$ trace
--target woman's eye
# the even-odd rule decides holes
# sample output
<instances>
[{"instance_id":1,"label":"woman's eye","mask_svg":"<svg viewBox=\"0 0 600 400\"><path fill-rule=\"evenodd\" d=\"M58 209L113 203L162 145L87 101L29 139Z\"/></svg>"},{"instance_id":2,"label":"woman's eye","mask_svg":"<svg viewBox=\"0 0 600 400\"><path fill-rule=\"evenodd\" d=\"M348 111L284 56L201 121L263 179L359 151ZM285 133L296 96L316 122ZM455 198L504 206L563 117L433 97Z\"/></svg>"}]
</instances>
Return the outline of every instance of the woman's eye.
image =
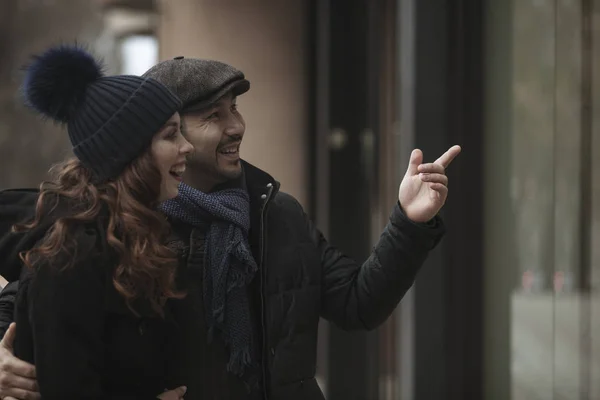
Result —
<instances>
[{"instance_id":1,"label":"woman's eye","mask_svg":"<svg viewBox=\"0 0 600 400\"><path fill-rule=\"evenodd\" d=\"M167 133L166 139L169 140L174 140L177 136L178 132L177 130L173 130L175 131L171 131L168 135Z\"/></svg>"}]
</instances>

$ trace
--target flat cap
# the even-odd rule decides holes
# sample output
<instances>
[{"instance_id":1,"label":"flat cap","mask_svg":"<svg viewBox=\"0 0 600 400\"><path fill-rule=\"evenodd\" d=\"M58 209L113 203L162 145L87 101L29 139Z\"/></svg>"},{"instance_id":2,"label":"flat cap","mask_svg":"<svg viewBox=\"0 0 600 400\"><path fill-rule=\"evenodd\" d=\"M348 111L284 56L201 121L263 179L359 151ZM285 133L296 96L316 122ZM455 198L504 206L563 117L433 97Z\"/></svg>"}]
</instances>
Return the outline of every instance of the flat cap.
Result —
<instances>
[{"instance_id":1,"label":"flat cap","mask_svg":"<svg viewBox=\"0 0 600 400\"><path fill-rule=\"evenodd\" d=\"M186 112L202 109L212 105L225 95L231 91L235 97L249 91L250 84L241 71L225 63L213 60L178 57L159 63L148 70L142 77L153 79L161 83L171 90L183 103L181 111Z\"/></svg>"}]
</instances>

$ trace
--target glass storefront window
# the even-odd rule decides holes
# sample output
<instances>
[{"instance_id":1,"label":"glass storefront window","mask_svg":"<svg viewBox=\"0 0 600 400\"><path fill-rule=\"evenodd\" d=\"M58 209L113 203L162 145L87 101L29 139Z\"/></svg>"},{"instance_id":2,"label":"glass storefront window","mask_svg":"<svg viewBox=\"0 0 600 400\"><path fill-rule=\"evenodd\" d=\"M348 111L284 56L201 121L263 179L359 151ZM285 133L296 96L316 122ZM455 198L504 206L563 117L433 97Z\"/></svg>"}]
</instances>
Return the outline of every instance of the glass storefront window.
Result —
<instances>
[{"instance_id":1,"label":"glass storefront window","mask_svg":"<svg viewBox=\"0 0 600 400\"><path fill-rule=\"evenodd\" d=\"M486 196L486 324L485 331L486 399L597 399L600 391L596 382L600 372L600 345L596 338L600 333L597 298L600 238L599 229L600 198L598 184L598 135L600 112L600 88L594 75L593 71L600 67L600 54L590 45L600 40L593 2L586 0L515 0L506 2L489 1L486 22L488 37L487 55Z\"/></svg>"},{"instance_id":2,"label":"glass storefront window","mask_svg":"<svg viewBox=\"0 0 600 400\"><path fill-rule=\"evenodd\" d=\"M591 186L590 190L591 200L591 208L590 267L590 322L588 331L590 340L589 355L590 353L589 368L587 376L590 388L589 399L600 399L600 0L593 0L591 7L589 19L589 25L591 41L591 82L588 82L591 93L591 137L589 141L591 157Z\"/></svg>"}]
</instances>

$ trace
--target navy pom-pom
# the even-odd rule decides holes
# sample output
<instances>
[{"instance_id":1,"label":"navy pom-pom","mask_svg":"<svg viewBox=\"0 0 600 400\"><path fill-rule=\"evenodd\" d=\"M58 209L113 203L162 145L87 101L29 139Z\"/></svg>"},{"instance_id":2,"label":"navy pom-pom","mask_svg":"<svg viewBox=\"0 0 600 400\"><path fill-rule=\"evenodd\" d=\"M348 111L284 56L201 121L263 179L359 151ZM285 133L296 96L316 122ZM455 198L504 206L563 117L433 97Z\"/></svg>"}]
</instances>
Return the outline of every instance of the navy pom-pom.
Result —
<instances>
[{"instance_id":1,"label":"navy pom-pom","mask_svg":"<svg viewBox=\"0 0 600 400\"><path fill-rule=\"evenodd\" d=\"M101 64L91 55L82 48L78 46L61 45L47 50L40 55L34 56L33 62L25 68L26 73L23 85L23 90L26 103L41 113L60 122L68 122L73 112L82 99L89 84L103 76Z\"/></svg>"}]
</instances>

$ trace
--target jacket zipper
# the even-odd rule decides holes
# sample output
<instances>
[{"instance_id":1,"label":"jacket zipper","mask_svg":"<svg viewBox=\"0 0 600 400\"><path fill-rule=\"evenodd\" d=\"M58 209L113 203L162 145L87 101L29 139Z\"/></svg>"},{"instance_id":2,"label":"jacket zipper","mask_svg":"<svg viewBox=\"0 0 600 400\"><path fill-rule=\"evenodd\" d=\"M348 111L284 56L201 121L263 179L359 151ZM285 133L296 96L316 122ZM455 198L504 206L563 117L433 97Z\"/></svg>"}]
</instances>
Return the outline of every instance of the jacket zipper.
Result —
<instances>
[{"instance_id":1,"label":"jacket zipper","mask_svg":"<svg viewBox=\"0 0 600 400\"><path fill-rule=\"evenodd\" d=\"M267 365L269 358L269 351L267 347L267 336L266 315L265 294L266 272L264 266L266 243L266 222L267 208L273 192L274 184L269 189L261 211L260 226L260 252L261 256L259 268L261 281L260 282L261 314L261 321L263 333L262 338L263 344L262 348L263 354L262 370L263 380L263 399L268 400L267 369Z\"/></svg>"}]
</instances>

